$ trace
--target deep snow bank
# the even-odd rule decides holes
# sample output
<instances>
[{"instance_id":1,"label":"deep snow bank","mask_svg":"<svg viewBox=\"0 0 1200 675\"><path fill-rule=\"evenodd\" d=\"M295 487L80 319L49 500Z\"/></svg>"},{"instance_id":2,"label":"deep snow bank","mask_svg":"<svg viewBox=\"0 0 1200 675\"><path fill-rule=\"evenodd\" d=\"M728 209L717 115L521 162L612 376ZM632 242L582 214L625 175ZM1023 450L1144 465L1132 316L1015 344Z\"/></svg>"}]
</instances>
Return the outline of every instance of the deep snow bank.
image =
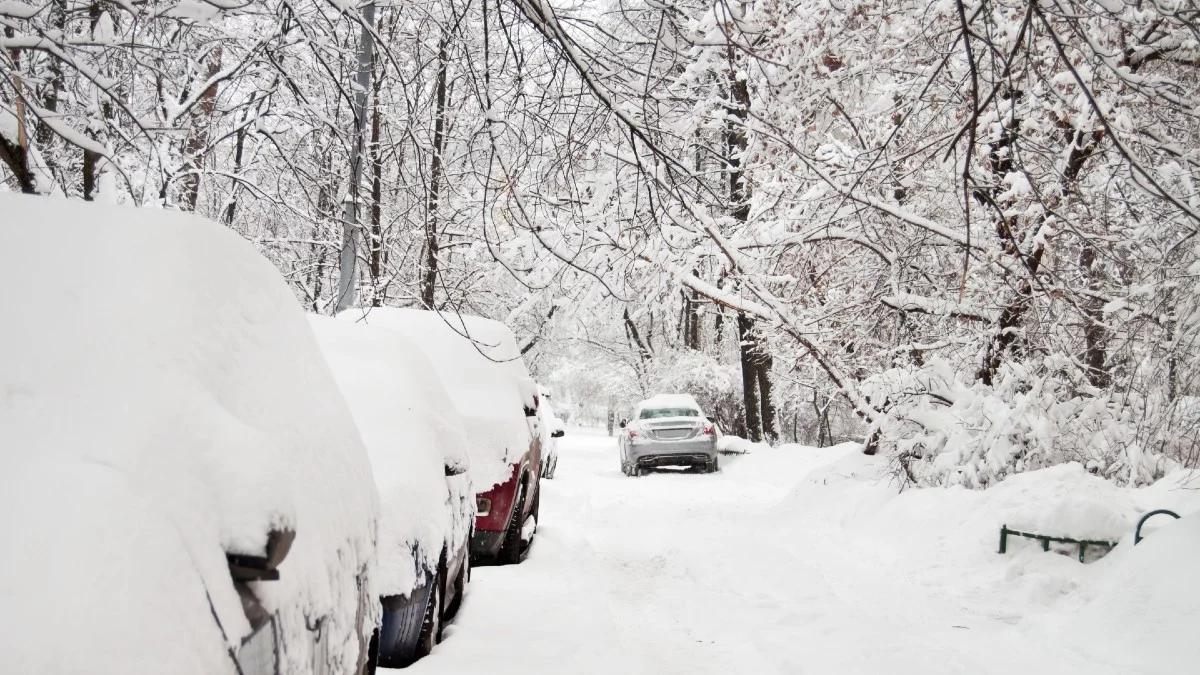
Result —
<instances>
[{"instance_id":1,"label":"deep snow bank","mask_svg":"<svg viewBox=\"0 0 1200 675\"><path fill-rule=\"evenodd\" d=\"M908 583L961 601L965 614L1035 627L1034 632L1080 656L1133 673L1187 673L1200 659L1200 645L1194 634L1200 622L1200 576L1193 571L1200 562L1200 477L1179 471L1145 488L1120 487L1089 474L1076 463L1015 475L983 491L957 487L898 490L885 458L862 456L856 443L821 449L787 446L761 449L728 462L724 470L739 481L757 483L763 491L776 490L782 495L779 518L789 532L833 543L852 565L862 565L864 578L871 566L885 566ZM1079 564L1072 546L1061 554L1041 552L1038 542L1010 537L1007 556L997 554L1000 525L1051 534L1120 541L1113 553L1093 563ZM1140 515L1155 508L1171 508L1185 517L1178 522L1159 516L1142 531L1148 538L1134 547L1133 530ZM783 482L784 475L803 477ZM1012 643L1001 648L1021 649Z\"/></svg>"},{"instance_id":2,"label":"deep snow bank","mask_svg":"<svg viewBox=\"0 0 1200 675\"><path fill-rule=\"evenodd\" d=\"M335 673L352 667L359 651L356 587L373 553L376 497L364 449L293 296L270 264L227 228L180 213L0 194L0 413L0 670L16 673L219 673L233 670L212 612L216 611L233 647L250 630L225 561L225 552L261 554L271 528L294 527L298 537L280 569L281 580L258 584L257 592L268 611L278 611L288 649L283 672L310 672L313 640L305 624L316 620L339 662L328 664Z\"/></svg>"}]
</instances>

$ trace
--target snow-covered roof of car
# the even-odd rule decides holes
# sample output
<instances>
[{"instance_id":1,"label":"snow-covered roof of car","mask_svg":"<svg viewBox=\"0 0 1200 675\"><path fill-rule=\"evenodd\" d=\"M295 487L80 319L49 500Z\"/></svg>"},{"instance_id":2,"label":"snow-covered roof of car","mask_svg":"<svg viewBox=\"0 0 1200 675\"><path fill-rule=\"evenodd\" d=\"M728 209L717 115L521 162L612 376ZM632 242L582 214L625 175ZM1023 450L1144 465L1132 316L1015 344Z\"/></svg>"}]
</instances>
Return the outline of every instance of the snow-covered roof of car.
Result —
<instances>
[{"instance_id":1,"label":"snow-covered roof of car","mask_svg":"<svg viewBox=\"0 0 1200 675\"><path fill-rule=\"evenodd\" d=\"M271 265L228 228L178 212L110 206L53 198L0 194L0 316L0 495L0 600L8 620L0 634L5 671L33 673L231 673L229 648L238 646L250 628L231 580L225 552L261 554L272 528L295 528L296 538L274 581L259 583L255 593L269 612L277 612L289 647L280 671L303 672L313 646L303 622L322 619L323 633L343 660L332 668L346 672L358 654L356 579L372 560L377 500L364 447L291 291Z\"/></svg>"},{"instance_id":2,"label":"snow-covered roof of car","mask_svg":"<svg viewBox=\"0 0 1200 675\"><path fill-rule=\"evenodd\" d=\"M478 317L413 309L371 308L344 311L339 318L366 322L370 325L397 331L409 337L422 348L433 364L458 414L462 418L469 445L472 478L477 490L484 491L508 479L512 466L527 450L532 436L523 409L536 407L536 386L529 376L512 333L503 323Z\"/></svg>"},{"instance_id":3,"label":"snow-covered roof of car","mask_svg":"<svg viewBox=\"0 0 1200 675\"><path fill-rule=\"evenodd\" d=\"M449 494L445 466L468 468L467 446L460 419L425 353L409 339L396 331L310 314L309 321L368 448L381 503L379 531L377 581L381 595L409 594L423 579L415 562L423 562L423 570L435 570L444 544L460 541L471 524L461 514L465 511L468 516L474 512L474 493L463 476L463 494Z\"/></svg>"}]
</instances>

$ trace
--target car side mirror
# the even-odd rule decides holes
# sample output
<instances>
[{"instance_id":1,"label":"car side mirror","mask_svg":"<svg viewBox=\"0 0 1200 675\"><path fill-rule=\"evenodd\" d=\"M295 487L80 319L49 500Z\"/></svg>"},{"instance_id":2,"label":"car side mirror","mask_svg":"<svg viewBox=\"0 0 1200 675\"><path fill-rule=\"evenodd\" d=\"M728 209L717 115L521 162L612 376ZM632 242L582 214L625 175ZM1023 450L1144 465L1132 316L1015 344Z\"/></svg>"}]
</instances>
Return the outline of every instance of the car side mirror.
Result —
<instances>
[{"instance_id":1,"label":"car side mirror","mask_svg":"<svg viewBox=\"0 0 1200 675\"><path fill-rule=\"evenodd\" d=\"M241 554L227 554L226 556L231 575L235 581L268 580L279 580L279 574L278 567L288 554L296 536L293 530L285 529L283 530L273 530L268 533L265 555L261 556Z\"/></svg>"},{"instance_id":2,"label":"car side mirror","mask_svg":"<svg viewBox=\"0 0 1200 675\"><path fill-rule=\"evenodd\" d=\"M447 460L444 465L444 475L447 477L451 477L461 475L466 473L468 469L467 465L464 463L451 460Z\"/></svg>"},{"instance_id":3,"label":"car side mirror","mask_svg":"<svg viewBox=\"0 0 1200 675\"><path fill-rule=\"evenodd\" d=\"M619 423L619 428L623 428L622 429L626 428L627 424L626 420L621 420Z\"/></svg>"},{"instance_id":4,"label":"car side mirror","mask_svg":"<svg viewBox=\"0 0 1200 675\"><path fill-rule=\"evenodd\" d=\"M562 438L565 434L565 430L559 429L552 432L551 435L552 438Z\"/></svg>"},{"instance_id":5,"label":"car side mirror","mask_svg":"<svg viewBox=\"0 0 1200 675\"><path fill-rule=\"evenodd\" d=\"M715 424L717 422L716 418L711 416L707 416L706 418L708 422Z\"/></svg>"}]
</instances>

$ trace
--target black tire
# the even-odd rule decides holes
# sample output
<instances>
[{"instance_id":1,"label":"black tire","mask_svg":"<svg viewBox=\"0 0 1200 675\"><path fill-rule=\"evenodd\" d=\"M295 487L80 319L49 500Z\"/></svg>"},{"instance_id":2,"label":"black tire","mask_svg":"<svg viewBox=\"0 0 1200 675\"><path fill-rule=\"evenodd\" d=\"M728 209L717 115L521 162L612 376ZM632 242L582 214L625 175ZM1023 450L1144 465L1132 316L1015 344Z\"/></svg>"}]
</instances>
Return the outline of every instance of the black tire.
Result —
<instances>
[{"instance_id":1,"label":"black tire","mask_svg":"<svg viewBox=\"0 0 1200 675\"><path fill-rule=\"evenodd\" d=\"M434 580L428 600L425 614L414 655L414 661L429 655L433 650L434 646L442 641L443 629L442 586L443 582L440 573Z\"/></svg>"},{"instance_id":2,"label":"black tire","mask_svg":"<svg viewBox=\"0 0 1200 675\"><path fill-rule=\"evenodd\" d=\"M524 509L525 491L525 485L523 481L518 487L518 492L514 507L501 549L498 556L498 561L502 564L517 564L521 562L522 556L522 550L521 531L523 523L522 513Z\"/></svg>"}]
</instances>

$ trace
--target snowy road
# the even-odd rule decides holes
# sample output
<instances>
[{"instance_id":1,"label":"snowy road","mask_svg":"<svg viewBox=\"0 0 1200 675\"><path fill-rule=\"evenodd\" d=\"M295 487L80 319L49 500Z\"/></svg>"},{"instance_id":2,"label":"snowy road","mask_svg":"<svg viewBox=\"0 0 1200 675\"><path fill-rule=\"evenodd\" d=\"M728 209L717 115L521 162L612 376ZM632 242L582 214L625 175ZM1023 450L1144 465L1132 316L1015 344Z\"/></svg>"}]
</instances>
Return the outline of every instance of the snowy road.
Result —
<instances>
[{"instance_id":1,"label":"snowy road","mask_svg":"<svg viewBox=\"0 0 1200 675\"><path fill-rule=\"evenodd\" d=\"M1004 579L992 569L971 583L954 583L964 572L932 560L909 560L875 537L852 536L825 517L812 517L781 506L805 473L838 459L846 451L794 451L790 457L749 456L728 461L717 475L659 473L636 480L619 473L614 439L574 429L563 440L557 479L543 482L542 522L531 557L520 566L477 569L462 613L434 654L409 670L416 673L794 673L1133 672L1130 668L1088 663L1095 658L1047 637L1044 623L1005 610Z\"/></svg>"}]
</instances>

